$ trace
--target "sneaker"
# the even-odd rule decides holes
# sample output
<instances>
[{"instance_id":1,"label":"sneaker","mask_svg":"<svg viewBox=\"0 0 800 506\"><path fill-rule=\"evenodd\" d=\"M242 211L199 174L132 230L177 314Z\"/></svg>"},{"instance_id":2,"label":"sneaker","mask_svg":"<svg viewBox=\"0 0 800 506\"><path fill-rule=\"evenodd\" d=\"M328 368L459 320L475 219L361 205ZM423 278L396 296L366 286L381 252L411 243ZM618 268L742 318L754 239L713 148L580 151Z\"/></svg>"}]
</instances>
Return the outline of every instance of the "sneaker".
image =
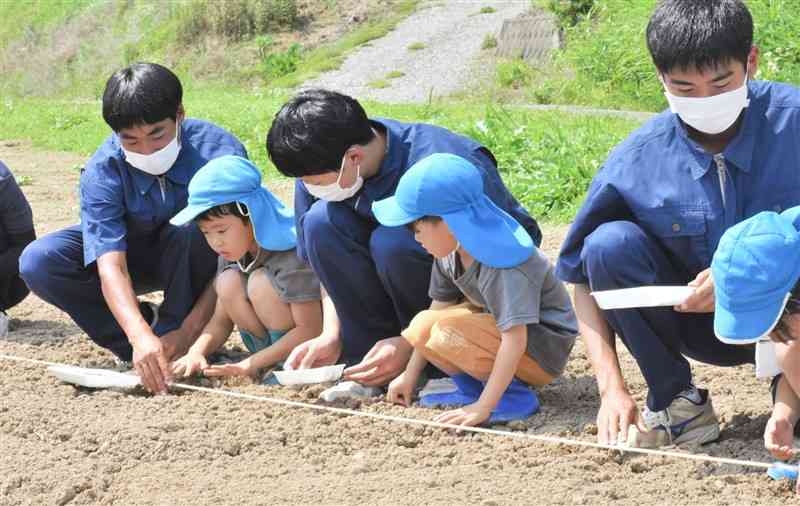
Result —
<instances>
[{"instance_id":1,"label":"sneaker","mask_svg":"<svg viewBox=\"0 0 800 506\"><path fill-rule=\"evenodd\" d=\"M706 389L698 389L692 385L675 397L670 405L664 411L652 412L646 407L642 414L645 426L650 430L641 433L636 426L630 426L627 441L627 446L639 448L653 448L690 443L702 445L717 440L720 433L718 420L714 411L710 396Z\"/></svg>"},{"instance_id":2,"label":"sneaker","mask_svg":"<svg viewBox=\"0 0 800 506\"><path fill-rule=\"evenodd\" d=\"M0 338L4 338L8 336L9 322L9 317L4 311L0 311Z\"/></svg>"},{"instance_id":3,"label":"sneaker","mask_svg":"<svg viewBox=\"0 0 800 506\"><path fill-rule=\"evenodd\" d=\"M384 393L383 389L378 387L365 386L353 381L342 381L320 393L319 398L324 401L331 402L341 399L365 399L379 396Z\"/></svg>"}]
</instances>

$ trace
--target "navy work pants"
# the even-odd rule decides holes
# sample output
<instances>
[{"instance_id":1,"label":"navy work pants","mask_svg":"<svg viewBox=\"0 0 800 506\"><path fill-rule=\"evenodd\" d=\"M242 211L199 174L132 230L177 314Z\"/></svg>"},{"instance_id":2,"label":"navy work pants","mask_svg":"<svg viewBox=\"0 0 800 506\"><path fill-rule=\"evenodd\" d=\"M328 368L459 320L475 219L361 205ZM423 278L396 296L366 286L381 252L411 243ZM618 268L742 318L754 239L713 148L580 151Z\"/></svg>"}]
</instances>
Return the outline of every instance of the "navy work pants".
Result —
<instances>
[{"instance_id":1,"label":"navy work pants","mask_svg":"<svg viewBox=\"0 0 800 506\"><path fill-rule=\"evenodd\" d=\"M123 360L132 360L132 348L106 303L102 291L96 263L84 268L83 255L83 238L80 227L76 225L47 235L33 242L24 250L20 260L20 273L30 289L42 299L66 312L85 333L98 345L109 350ZM158 323L154 331L157 336L178 328L216 272L217 258L196 226L178 227L166 224L148 238L129 238L127 254L128 270L137 294L164 289L164 300L160 308Z\"/></svg>"}]
</instances>

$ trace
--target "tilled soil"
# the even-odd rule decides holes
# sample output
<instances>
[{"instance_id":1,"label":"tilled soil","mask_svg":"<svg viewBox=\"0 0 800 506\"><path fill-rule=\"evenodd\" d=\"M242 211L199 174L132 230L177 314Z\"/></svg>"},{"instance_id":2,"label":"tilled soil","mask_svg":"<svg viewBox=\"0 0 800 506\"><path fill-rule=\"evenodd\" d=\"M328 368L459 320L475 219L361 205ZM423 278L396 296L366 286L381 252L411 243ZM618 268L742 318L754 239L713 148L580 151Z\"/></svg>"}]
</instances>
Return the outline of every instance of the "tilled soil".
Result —
<instances>
[{"instance_id":1,"label":"tilled soil","mask_svg":"<svg viewBox=\"0 0 800 506\"><path fill-rule=\"evenodd\" d=\"M458 434L439 429L321 412L188 391L154 397L141 392L93 391L59 383L40 366L0 359L0 504L466 504L496 505L505 504L782 504L794 498L789 482L772 482L761 469L619 453L482 434ZM723 428L720 442L679 450L767 462L770 458L762 446L762 432L770 411L767 383L755 380L752 366L726 369L695 364L696 384L710 389ZM80 159L73 154L37 152L24 143L0 142L0 157L26 185L22 186L33 206L39 235L77 221L76 188ZM87 366L112 367L112 356L91 343L63 313L32 296L11 311L13 332L0 343L0 353ZM495 428L590 441L595 439L594 419L599 402L591 366L579 340L564 377L538 391L543 409L525 422ZM243 381L228 381L224 388L256 395L316 403L322 385L297 389L253 385ZM345 405L363 411L426 419L436 414L431 410L397 407L378 400ZM620 352L628 384L641 405L645 394L643 382L628 353ZM554 257L566 228L546 226L544 250Z\"/></svg>"}]
</instances>

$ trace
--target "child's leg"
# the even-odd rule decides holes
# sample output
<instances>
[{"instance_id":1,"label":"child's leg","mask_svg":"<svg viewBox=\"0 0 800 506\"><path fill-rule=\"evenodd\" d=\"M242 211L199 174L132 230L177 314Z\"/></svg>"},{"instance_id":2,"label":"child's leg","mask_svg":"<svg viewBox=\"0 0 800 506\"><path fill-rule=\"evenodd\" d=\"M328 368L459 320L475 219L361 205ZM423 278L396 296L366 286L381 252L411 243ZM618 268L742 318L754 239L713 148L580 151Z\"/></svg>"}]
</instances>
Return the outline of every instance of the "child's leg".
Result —
<instances>
[{"instance_id":1,"label":"child's leg","mask_svg":"<svg viewBox=\"0 0 800 506\"><path fill-rule=\"evenodd\" d=\"M215 287L219 301L227 314L237 327L256 336L265 336L266 330L248 299L245 286L246 278L242 273L234 269L228 269L219 274L215 281Z\"/></svg>"},{"instance_id":2,"label":"child's leg","mask_svg":"<svg viewBox=\"0 0 800 506\"><path fill-rule=\"evenodd\" d=\"M426 344L423 353L434 353L447 359L450 363L457 364L459 370L481 380L487 380L492 370L501 341L501 334L496 325L495 319L489 313L471 313L441 319L433 325L430 338ZM520 360L515 375L527 384L538 386L549 384L555 378L542 369L540 365L525 353Z\"/></svg>"},{"instance_id":3,"label":"child's leg","mask_svg":"<svg viewBox=\"0 0 800 506\"><path fill-rule=\"evenodd\" d=\"M263 268L259 268L250 274L247 284L247 295L252 304L251 306L265 331L286 331L296 327L292 315L290 305L282 301L273 286ZM257 335L263 336L265 332Z\"/></svg>"},{"instance_id":4,"label":"child's leg","mask_svg":"<svg viewBox=\"0 0 800 506\"><path fill-rule=\"evenodd\" d=\"M410 322L409 327L402 332L402 336L416 349L420 351L424 358L442 371L450 376L460 373L461 369L451 361L435 351L430 349L426 346L431 336L431 330L438 321L446 318L469 315L478 309L468 303L458 305L438 310L426 310L419 313Z\"/></svg>"}]
</instances>

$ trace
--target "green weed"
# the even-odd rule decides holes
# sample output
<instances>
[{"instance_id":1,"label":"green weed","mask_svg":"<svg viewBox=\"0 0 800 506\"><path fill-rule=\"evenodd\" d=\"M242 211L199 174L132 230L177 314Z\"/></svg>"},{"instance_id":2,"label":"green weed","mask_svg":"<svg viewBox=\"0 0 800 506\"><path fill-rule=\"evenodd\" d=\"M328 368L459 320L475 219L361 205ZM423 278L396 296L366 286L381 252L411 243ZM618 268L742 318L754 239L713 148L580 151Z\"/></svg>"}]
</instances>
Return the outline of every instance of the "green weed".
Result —
<instances>
[{"instance_id":1,"label":"green weed","mask_svg":"<svg viewBox=\"0 0 800 506\"><path fill-rule=\"evenodd\" d=\"M498 44L497 38L491 34L487 34L482 42L481 49L485 50L489 49L496 48Z\"/></svg>"},{"instance_id":2,"label":"green weed","mask_svg":"<svg viewBox=\"0 0 800 506\"><path fill-rule=\"evenodd\" d=\"M428 46L427 45L421 42L416 42L409 45L408 45L407 49L411 51L416 51L424 49Z\"/></svg>"},{"instance_id":3,"label":"green weed","mask_svg":"<svg viewBox=\"0 0 800 506\"><path fill-rule=\"evenodd\" d=\"M394 70L396 71L391 71L386 74L385 78L388 79L393 79L400 78L405 76L405 72Z\"/></svg>"},{"instance_id":4,"label":"green weed","mask_svg":"<svg viewBox=\"0 0 800 506\"><path fill-rule=\"evenodd\" d=\"M377 79L379 80L374 80L366 84L369 88L378 89L382 89L387 88L391 86L391 84L388 80L382 79Z\"/></svg>"},{"instance_id":5,"label":"green weed","mask_svg":"<svg viewBox=\"0 0 800 506\"><path fill-rule=\"evenodd\" d=\"M495 11L497 10L493 7L489 6L485 6L480 9L479 14L489 14L497 12Z\"/></svg>"}]
</instances>

